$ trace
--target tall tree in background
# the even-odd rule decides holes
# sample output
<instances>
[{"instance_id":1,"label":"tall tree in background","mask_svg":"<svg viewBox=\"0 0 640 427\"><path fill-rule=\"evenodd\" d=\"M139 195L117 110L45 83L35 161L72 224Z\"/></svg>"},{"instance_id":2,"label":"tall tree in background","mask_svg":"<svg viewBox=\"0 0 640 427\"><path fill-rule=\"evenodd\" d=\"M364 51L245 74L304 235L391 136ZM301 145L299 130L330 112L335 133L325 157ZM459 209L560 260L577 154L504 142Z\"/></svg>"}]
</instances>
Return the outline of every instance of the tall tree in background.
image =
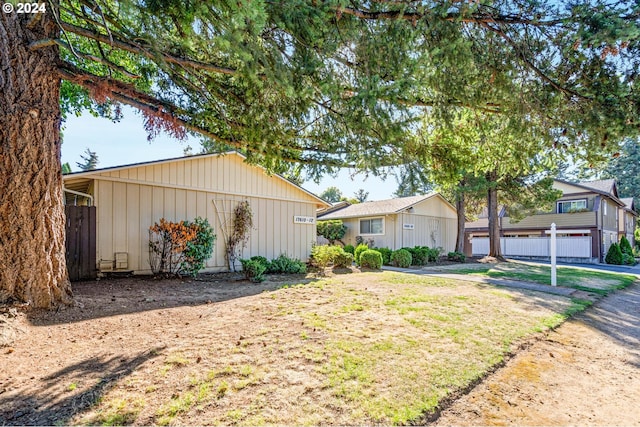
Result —
<instances>
[{"instance_id":1,"label":"tall tree in background","mask_svg":"<svg viewBox=\"0 0 640 427\"><path fill-rule=\"evenodd\" d=\"M445 123L453 120L452 106L498 115L514 129L531 119L545 124L539 143L562 150L590 150L617 142L622 136L637 132L639 108L636 74L640 59L638 2L597 0L578 2L503 0L488 3L452 1L248 2L150 0L53 0L46 3L46 12L30 15L3 13L0 17L0 179L5 185L0 196L0 269L0 302L15 298L43 308L71 300L65 265L59 131L62 114L88 108L96 113L117 118L122 102L142 111L150 138L163 130L179 138L192 131L247 153L249 160L276 171L282 164L303 163L310 177L345 166L377 173L381 167L405 163L405 147L419 126L425 109Z\"/></svg>"},{"instance_id":2,"label":"tall tree in background","mask_svg":"<svg viewBox=\"0 0 640 427\"><path fill-rule=\"evenodd\" d=\"M363 189L359 189L358 191L354 193L354 198L359 202L357 203L362 203L368 200L369 193Z\"/></svg>"},{"instance_id":3,"label":"tall tree in background","mask_svg":"<svg viewBox=\"0 0 640 427\"><path fill-rule=\"evenodd\" d=\"M343 196L341 190L334 186L332 186L323 191L319 196L319 197L328 202L332 203L336 203L342 200Z\"/></svg>"},{"instance_id":4,"label":"tall tree in background","mask_svg":"<svg viewBox=\"0 0 640 427\"><path fill-rule=\"evenodd\" d=\"M99 162L98 157L96 153L87 148L84 153L80 155L83 162L76 162L77 167L79 167L82 171L86 171L95 170Z\"/></svg>"}]
</instances>

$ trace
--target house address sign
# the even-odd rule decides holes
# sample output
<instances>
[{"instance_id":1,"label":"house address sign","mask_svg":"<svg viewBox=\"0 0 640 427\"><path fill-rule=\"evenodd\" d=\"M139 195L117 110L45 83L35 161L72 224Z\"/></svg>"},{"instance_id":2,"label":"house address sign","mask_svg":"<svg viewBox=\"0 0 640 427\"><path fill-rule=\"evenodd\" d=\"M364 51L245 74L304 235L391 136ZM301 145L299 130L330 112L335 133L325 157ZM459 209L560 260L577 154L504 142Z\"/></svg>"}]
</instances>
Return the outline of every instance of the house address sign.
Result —
<instances>
[{"instance_id":1,"label":"house address sign","mask_svg":"<svg viewBox=\"0 0 640 427\"><path fill-rule=\"evenodd\" d=\"M403 229L406 230L414 230L414 224L405 224L407 223L403 224Z\"/></svg>"},{"instance_id":2,"label":"house address sign","mask_svg":"<svg viewBox=\"0 0 640 427\"><path fill-rule=\"evenodd\" d=\"M294 216L292 221L296 224L306 224L310 225L315 224L315 217L301 216Z\"/></svg>"}]
</instances>

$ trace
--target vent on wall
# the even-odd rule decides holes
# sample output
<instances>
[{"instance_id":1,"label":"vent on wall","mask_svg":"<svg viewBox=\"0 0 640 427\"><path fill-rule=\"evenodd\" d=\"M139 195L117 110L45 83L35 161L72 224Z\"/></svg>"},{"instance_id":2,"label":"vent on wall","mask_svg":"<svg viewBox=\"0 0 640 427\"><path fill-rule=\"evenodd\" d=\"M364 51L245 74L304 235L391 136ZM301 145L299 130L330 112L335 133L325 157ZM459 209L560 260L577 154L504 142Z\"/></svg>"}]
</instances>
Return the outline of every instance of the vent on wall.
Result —
<instances>
[{"instance_id":1,"label":"vent on wall","mask_svg":"<svg viewBox=\"0 0 640 427\"><path fill-rule=\"evenodd\" d=\"M101 259L100 261L99 259L99 271L102 272L113 271L114 267L114 261L112 260L105 260Z\"/></svg>"},{"instance_id":2,"label":"vent on wall","mask_svg":"<svg viewBox=\"0 0 640 427\"><path fill-rule=\"evenodd\" d=\"M116 252L115 255L115 269L118 270L124 270L128 269L128 254L125 252Z\"/></svg>"}]
</instances>

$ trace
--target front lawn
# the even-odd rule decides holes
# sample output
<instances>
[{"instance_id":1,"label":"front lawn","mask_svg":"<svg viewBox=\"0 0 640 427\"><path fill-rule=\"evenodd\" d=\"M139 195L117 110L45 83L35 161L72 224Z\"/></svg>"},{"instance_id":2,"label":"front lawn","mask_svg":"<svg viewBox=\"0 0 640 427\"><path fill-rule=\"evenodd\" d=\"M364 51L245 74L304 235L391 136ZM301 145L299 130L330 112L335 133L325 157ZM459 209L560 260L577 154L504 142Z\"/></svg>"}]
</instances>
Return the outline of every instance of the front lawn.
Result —
<instances>
[{"instance_id":1,"label":"front lawn","mask_svg":"<svg viewBox=\"0 0 640 427\"><path fill-rule=\"evenodd\" d=\"M633 283L636 279L634 275L598 271L562 266L557 266L557 285L569 287L603 295L607 294L613 290L622 289ZM446 269L447 273L469 274L494 278L519 280L550 285L551 266L538 265L516 262L505 262L476 268L462 267L452 267Z\"/></svg>"},{"instance_id":2,"label":"front lawn","mask_svg":"<svg viewBox=\"0 0 640 427\"><path fill-rule=\"evenodd\" d=\"M131 421L143 424L326 424L404 424L417 421L434 409L441 399L473 382L502 360L515 342L533 333L562 322L566 314L585 307L579 301L522 291L485 288L461 282L420 277L387 272L352 275L283 289L246 300L232 301L252 316L211 318L211 332L201 339L167 351L158 367L136 377L136 386L132 387L123 379L90 413L73 420L82 423L112 423L124 411ZM229 328L238 328L237 321L244 324L231 340L218 338L229 336Z\"/></svg>"}]
</instances>

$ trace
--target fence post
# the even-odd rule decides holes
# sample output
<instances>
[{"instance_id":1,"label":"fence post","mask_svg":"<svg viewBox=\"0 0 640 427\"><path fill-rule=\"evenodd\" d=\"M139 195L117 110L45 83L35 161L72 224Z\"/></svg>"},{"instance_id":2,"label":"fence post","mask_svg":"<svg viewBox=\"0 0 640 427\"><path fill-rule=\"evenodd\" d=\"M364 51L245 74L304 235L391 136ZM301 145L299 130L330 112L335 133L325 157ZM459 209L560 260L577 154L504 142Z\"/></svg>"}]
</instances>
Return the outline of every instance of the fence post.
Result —
<instances>
[{"instance_id":1,"label":"fence post","mask_svg":"<svg viewBox=\"0 0 640 427\"><path fill-rule=\"evenodd\" d=\"M556 240L556 224L552 222L551 227L550 247L551 265L551 286L557 286L556 263L556 251L557 247Z\"/></svg>"}]
</instances>

